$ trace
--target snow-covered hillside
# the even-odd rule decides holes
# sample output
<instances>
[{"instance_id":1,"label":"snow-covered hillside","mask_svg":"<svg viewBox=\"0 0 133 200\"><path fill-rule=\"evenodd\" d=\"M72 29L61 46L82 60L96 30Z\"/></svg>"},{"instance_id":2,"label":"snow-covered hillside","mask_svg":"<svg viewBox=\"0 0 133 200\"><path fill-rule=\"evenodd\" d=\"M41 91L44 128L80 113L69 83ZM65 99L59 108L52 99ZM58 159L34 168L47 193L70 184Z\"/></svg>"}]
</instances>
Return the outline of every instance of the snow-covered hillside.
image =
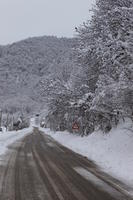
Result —
<instances>
[{"instance_id":1,"label":"snow-covered hillside","mask_svg":"<svg viewBox=\"0 0 133 200\"><path fill-rule=\"evenodd\" d=\"M5 46L0 46L0 108L5 109L11 112L22 109L29 113L33 112L38 109L47 101L51 98L56 89L56 93L61 92L65 87L64 85L66 84L70 76L73 67L72 56L72 48L75 43L74 39L59 38L50 36L31 38Z\"/></svg>"},{"instance_id":2,"label":"snow-covered hillside","mask_svg":"<svg viewBox=\"0 0 133 200\"><path fill-rule=\"evenodd\" d=\"M68 133L69 132L55 132L57 133L52 132L48 129L42 129L45 133L50 135L56 140L65 146L73 150L78 153L83 155L96 162L103 170L128 184L133 185L133 125L131 121L132 120L126 119L126 123L121 123L116 129L112 129L108 134L104 134L101 132L95 132L92 134L86 137L81 137L77 135Z\"/></svg>"}]
</instances>

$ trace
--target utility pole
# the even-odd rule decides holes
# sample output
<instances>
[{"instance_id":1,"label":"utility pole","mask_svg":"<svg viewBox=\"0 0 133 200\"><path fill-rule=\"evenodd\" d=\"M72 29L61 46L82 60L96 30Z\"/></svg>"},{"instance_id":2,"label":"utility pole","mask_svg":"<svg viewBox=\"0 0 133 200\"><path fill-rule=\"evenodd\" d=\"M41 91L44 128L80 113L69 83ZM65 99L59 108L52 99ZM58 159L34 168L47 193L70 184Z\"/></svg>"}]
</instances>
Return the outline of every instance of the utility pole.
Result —
<instances>
[{"instance_id":1,"label":"utility pole","mask_svg":"<svg viewBox=\"0 0 133 200\"><path fill-rule=\"evenodd\" d=\"M14 115L12 113L12 131L14 128Z\"/></svg>"},{"instance_id":2,"label":"utility pole","mask_svg":"<svg viewBox=\"0 0 133 200\"><path fill-rule=\"evenodd\" d=\"M2 125L2 110L0 110L0 128Z\"/></svg>"},{"instance_id":3,"label":"utility pole","mask_svg":"<svg viewBox=\"0 0 133 200\"><path fill-rule=\"evenodd\" d=\"M6 132L8 130L9 120L9 113L7 113L6 126Z\"/></svg>"}]
</instances>

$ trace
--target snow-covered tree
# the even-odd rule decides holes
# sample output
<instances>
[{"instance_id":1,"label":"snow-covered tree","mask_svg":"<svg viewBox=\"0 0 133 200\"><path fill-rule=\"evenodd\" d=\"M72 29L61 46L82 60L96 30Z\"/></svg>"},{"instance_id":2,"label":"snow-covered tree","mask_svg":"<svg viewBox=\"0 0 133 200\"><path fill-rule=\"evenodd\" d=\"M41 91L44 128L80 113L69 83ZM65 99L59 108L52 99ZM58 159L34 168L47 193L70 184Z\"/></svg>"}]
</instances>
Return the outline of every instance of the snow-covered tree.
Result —
<instances>
[{"instance_id":1,"label":"snow-covered tree","mask_svg":"<svg viewBox=\"0 0 133 200\"><path fill-rule=\"evenodd\" d=\"M81 26L77 29L78 35L79 46L77 48L77 53L78 61L80 64L80 71L79 75L81 74L80 79L81 77L80 83L81 87L85 82L88 87L88 92L91 91L94 93L94 98L92 102L92 109L103 112L109 112L111 117L115 112L115 110L123 109L126 115L127 107L132 109L131 106L131 102L127 96L131 96L133 89L133 24L133 0L97 0L96 5L93 9L93 14L92 19L88 21Z\"/></svg>"}]
</instances>

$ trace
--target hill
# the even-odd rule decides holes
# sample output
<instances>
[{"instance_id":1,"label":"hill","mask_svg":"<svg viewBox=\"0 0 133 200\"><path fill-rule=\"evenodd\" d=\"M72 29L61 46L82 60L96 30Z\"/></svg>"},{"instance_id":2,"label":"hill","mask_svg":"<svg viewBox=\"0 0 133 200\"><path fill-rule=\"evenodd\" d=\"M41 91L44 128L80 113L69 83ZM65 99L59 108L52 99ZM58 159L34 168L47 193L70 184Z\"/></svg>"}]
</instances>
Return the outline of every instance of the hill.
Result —
<instances>
[{"instance_id":1,"label":"hill","mask_svg":"<svg viewBox=\"0 0 133 200\"><path fill-rule=\"evenodd\" d=\"M52 36L45 36L43 37L30 38L10 45L4 46L0 46L0 105L2 109L12 112L22 111L30 113L40 110L45 107L48 102L49 98L52 98L53 94L57 94L59 92L66 89L69 86L67 84L70 77L71 72L74 66L72 61L73 53L73 47L75 44L75 39L59 38Z\"/></svg>"}]
</instances>

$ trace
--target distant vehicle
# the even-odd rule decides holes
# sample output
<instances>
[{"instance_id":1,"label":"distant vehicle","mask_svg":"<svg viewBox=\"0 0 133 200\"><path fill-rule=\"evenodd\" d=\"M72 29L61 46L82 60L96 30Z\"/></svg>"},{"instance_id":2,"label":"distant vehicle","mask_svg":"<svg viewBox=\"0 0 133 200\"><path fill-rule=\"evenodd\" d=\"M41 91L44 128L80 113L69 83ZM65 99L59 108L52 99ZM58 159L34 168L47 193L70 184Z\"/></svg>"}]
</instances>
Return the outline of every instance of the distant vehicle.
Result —
<instances>
[{"instance_id":1,"label":"distant vehicle","mask_svg":"<svg viewBox=\"0 0 133 200\"><path fill-rule=\"evenodd\" d=\"M40 124L40 117L39 119L40 115L38 114L36 114L35 117L35 125L37 128Z\"/></svg>"}]
</instances>

